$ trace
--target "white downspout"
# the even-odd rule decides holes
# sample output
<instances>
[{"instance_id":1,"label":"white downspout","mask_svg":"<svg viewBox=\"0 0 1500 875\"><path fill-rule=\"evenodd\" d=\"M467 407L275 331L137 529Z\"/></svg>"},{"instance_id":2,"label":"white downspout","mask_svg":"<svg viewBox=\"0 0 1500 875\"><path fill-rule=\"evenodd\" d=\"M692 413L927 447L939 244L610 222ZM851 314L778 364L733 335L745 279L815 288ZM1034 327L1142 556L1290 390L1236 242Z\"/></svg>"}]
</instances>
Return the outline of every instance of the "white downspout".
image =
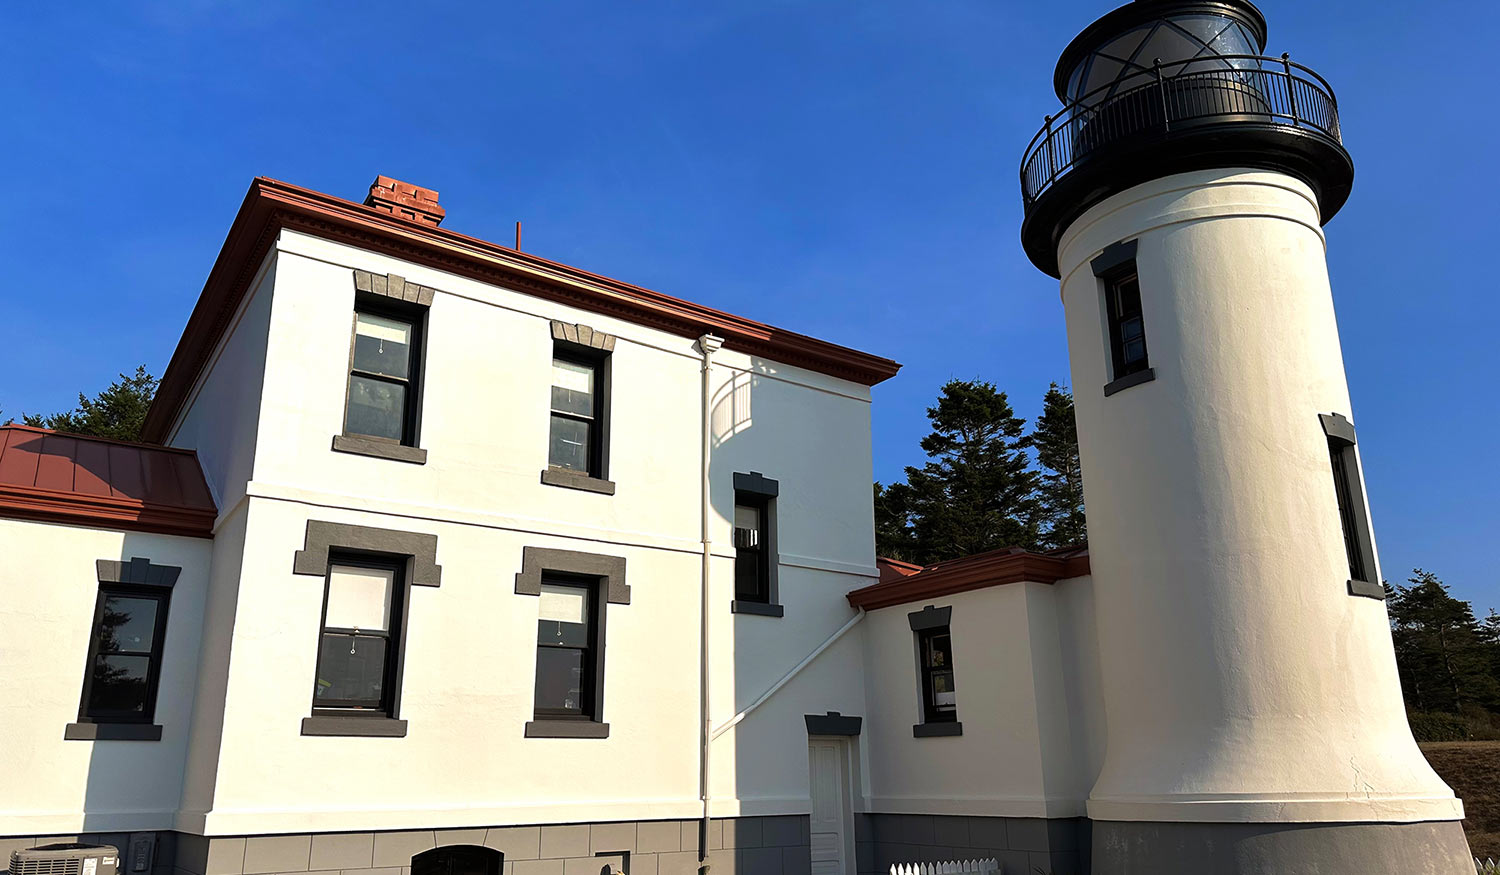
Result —
<instances>
[{"instance_id":1,"label":"white downspout","mask_svg":"<svg viewBox=\"0 0 1500 875\"><path fill-rule=\"evenodd\" d=\"M710 777L712 734L711 736L710 659L710 568L712 558L710 472L712 437L712 390L711 377L713 353L722 347L724 340L711 334L704 334L697 341L702 360L701 529L700 656L700 794L702 813L699 828L699 873L706 871L710 828Z\"/></svg>"}]
</instances>

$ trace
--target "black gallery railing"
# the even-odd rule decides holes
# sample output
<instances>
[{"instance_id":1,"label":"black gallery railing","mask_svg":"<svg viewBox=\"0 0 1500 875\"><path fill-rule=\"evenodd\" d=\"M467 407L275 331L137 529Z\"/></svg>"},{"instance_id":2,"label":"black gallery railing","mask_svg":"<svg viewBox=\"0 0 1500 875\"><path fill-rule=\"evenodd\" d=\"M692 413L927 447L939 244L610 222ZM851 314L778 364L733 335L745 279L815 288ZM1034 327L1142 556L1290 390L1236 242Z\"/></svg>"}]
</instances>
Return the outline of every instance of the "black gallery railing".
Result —
<instances>
[{"instance_id":1,"label":"black gallery railing","mask_svg":"<svg viewBox=\"0 0 1500 875\"><path fill-rule=\"evenodd\" d=\"M1108 84L1065 106L1062 112L1049 118L1027 147L1020 170L1023 197L1027 208L1059 179L1103 147L1139 137L1152 138L1205 125L1232 123L1276 124L1311 130L1341 143L1336 101L1329 83L1311 69L1290 61L1287 55L1276 58L1247 55L1220 55L1156 65L1151 69Z\"/></svg>"}]
</instances>

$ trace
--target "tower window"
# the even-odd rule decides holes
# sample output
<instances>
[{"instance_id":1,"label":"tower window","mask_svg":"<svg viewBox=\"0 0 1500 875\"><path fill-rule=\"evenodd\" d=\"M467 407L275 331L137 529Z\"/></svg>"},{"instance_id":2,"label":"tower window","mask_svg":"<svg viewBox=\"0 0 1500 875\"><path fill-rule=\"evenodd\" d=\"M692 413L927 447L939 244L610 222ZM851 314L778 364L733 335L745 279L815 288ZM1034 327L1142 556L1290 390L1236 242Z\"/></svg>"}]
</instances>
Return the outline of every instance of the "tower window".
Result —
<instances>
[{"instance_id":1,"label":"tower window","mask_svg":"<svg viewBox=\"0 0 1500 875\"><path fill-rule=\"evenodd\" d=\"M910 613L908 619L916 641L918 678L920 693L921 722L913 726L914 737L954 736L962 734L962 724L958 722L956 687L950 629L952 607L927 606L923 610Z\"/></svg>"},{"instance_id":2,"label":"tower window","mask_svg":"<svg viewBox=\"0 0 1500 875\"><path fill-rule=\"evenodd\" d=\"M1351 594L1381 599L1385 597L1383 585L1379 582L1369 522L1367 518L1356 446L1356 436L1352 423L1340 414L1320 415L1328 445L1333 485L1349 573L1348 587Z\"/></svg>"},{"instance_id":3,"label":"tower window","mask_svg":"<svg viewBox=\"0 0 1500 875\"><path fill-rule=\"evenodd\" d=\"M399 560L346 555L330 562L326 580L324 614L314 693L314 713L339 714L360 713L393 716L399 646L399 622L404 591L404 562Z\"/></svg>"},{"instance_id":4,"label":"tower window","mask_svg":"<svg viewBox=\"0 0 1500 875\"><path fill-rule=\"evenodd\" d=\"M1149 363L1139 278L1135 258L1137 241L1131 240L1109 246L1090 265L1103 284L1107 339L1111 361L1111 380L1103 389L1107 397L1123 389L1154 379L1154 372Z\"/></svg>"},{"instance_id":5,"label":"tower window","mask_svg":"<svg viewBox=\"0 0 1500 875\"><path fill-rule=\"evenodd\" d=\"M776 548L778 483L755 472L734 474L735 498L733 525L733 545L735 549L735 596L731 606L732 612L778 617L784 616L784 608L778 601L778 581L779 557Z\"/></svg>"},{"instance_id":6,"label":"tower window","mask_svg":"<svg viewBox=\"0 0 1500 875\"><path fill-rule=\"evenodd\" d=\"M599 680L602 673L602 650L598 635L598 580L555 573L544 573L541 578L535 687L535 720L565 719L597 721L599 713Z\"/></svg>"},{"instance_id":7,"label":"tower window","mask_svg":"<svg viewBox=\"0 0 1500 875\"><path fill-rule=\"evenodd\" d=\"M416 446L418 380L421 320L414 309L362 301L356 308L344 429L345 435L358 436L405 446Z\"/></svg>"}]
</instances>

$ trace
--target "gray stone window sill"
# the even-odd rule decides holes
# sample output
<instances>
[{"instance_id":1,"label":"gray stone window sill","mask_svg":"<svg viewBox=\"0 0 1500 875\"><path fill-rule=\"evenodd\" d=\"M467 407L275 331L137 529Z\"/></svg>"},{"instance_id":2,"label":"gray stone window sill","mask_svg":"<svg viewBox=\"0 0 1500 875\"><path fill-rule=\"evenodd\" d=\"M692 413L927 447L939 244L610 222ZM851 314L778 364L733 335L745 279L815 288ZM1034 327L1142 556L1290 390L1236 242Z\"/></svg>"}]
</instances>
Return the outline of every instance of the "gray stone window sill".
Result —
<instances>
[{"instance_id":1,"label":"gray stone window sill","mask_svg":"<svg viewBox=\"0 0 1500 875\"><path fill-rule=\"evenodd\" d=\"M348 716L316 715L302 719L301 736L371 737L406 737L408 722L403 720L380 716L352 715Z\"/></svg>"},{"instance_id":2,"label":"gray stone window sill","mask_svg":"<svg viewBox=\"0 0 1500 875\"><path fill-rule=\"evenodd\" d=\"M615 495L616 486L613 481L593 477L584 473L564 468L548 467L541 472L541 482L544 484L607 495Z\"/></svg>"},{"instance_id":3,"label":"gray stone window sill","mask_svg":"<svg viewBox=\"0 0 1500 875\"><path fill-rule=\"evenodd\" d=\"M353 435L334 435L331 448L335 451L421 465L427 461L427 451L422 448L407 446L388 441Z\"/></svg>"},{"instance_id":4,"label":"gray stone window sill","mask_svg":"<svg viewBox=\"0 0 1500 875\"><path fill-rule=\"evenodd\" d=\"M739 600L733 600L731 604L731 612L737 614L744 614L780 618L784 616L784 606L779 604L772 604Z\"/></svg>"},{"instance_id":5,"label":"gray stone window sill","mask_svg":"<svg viewBox=\"0 0 1500 875\"><path fill-rule=\"evenodd\" d=\"M913 734L915 738L934 737L945 737L962 736L963 724L959 722L916 723L913 727Z\"/></svg>"},{"instance_id":6,"label":"gray stone window sill","mask_svg":"<svg viewBox=\"0 0 1500 875\"><path fill-rule=\"evenodd\" d=\"M1117 379L1105 385L1102 393L1107 397L1125 389L1155 380L1154 367L1146 369Z\"/></svg>"},{"instance_id":7,"label":"gray stone window sill","mask_svg":"<svg viewBox=\"0 0 1500 875\"><path fill-rule=\"evenodd\" d=\"M1382 584L1350 579L1347 583L1349 595L1359 596L1385 601L1387 592Z\"/></svg>"},{"instance_id":8,"label":"gray stone window sill","mask_svg":"<svg viewBox=\"0 0 1500 875\"><path fill-rule=\"evenodd\" d=\"M600 739L609 737L609 724L605 723L585 720L533 720L525 723L525 738L563 738Z\"/></svg>"},{"instance_id":9,"label":"gray stone window sill","mask_svg":"<svg viewBox=\"0 0 1500 875\"><path fill-rule=\"evenodd\" d=\"M102 723L80 722L66 724L64 736L65 740L112 740L135 741L160 741L163 729L160 725L137 723Z\"/></svg>"}]
</instances>

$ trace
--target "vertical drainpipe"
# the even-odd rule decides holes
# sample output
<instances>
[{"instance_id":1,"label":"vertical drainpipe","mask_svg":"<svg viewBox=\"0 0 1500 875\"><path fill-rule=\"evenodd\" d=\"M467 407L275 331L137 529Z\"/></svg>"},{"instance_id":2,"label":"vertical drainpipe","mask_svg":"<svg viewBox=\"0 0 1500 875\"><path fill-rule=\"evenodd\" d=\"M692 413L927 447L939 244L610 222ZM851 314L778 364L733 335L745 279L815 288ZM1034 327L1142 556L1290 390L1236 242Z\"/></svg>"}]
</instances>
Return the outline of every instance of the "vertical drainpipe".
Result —
<instances>
[{"instance_id":1,"label":"vertical drainpipe","mask_svg":"<svg viewBox=\"0 0 1500 875\"><path fill-rule=\"evenodd\" d=\"M699 873L707 870L708 842L710 822L710 795L711 734L709 601L710 597L711 525L710 469L712 436L712 391L711 378L713 353L722 347L724 340L707 332L698 339L697 344L702 357L701 534L700 651L700 794L702 813L699 828Z\"/></svg>"}]
</instances>

